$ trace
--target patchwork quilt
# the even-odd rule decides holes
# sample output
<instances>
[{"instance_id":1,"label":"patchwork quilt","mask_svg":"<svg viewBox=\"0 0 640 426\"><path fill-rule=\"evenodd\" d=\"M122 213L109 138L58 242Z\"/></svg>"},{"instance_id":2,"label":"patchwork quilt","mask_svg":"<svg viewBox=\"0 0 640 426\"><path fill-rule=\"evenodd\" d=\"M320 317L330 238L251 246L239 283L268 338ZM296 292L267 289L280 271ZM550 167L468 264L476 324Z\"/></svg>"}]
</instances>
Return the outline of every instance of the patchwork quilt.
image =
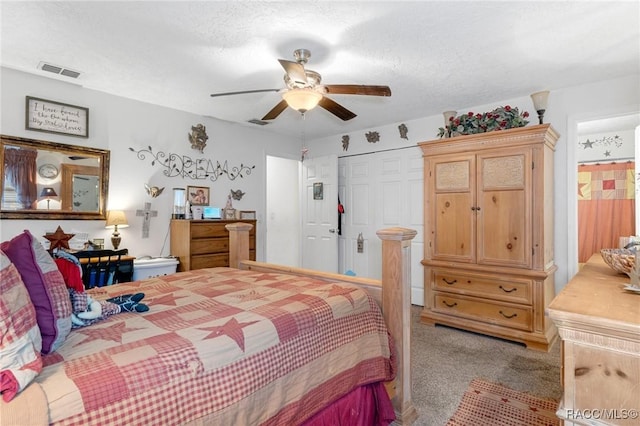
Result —
<instances>
[{"instance_id":1,"label":"patchwork quilt","mask_svg":"<svg viewBox=\"0 0 640 426\"><path fill-rule=\"evenodd\" d=\"M123 294L143 292L150 312L118 314L91 326L73 330L58 351L43 357L44 368L36 379L48 398L50 422L59 425L114 424L183 424L205 416L213 424L300 424L324 407L360 385L389 380L394 376L390 339L379 307L367 293L358 287L289 275L236 270L229 268L211 268L89 290L90 295L99 300Z\"/></svg>"}]
</instances>

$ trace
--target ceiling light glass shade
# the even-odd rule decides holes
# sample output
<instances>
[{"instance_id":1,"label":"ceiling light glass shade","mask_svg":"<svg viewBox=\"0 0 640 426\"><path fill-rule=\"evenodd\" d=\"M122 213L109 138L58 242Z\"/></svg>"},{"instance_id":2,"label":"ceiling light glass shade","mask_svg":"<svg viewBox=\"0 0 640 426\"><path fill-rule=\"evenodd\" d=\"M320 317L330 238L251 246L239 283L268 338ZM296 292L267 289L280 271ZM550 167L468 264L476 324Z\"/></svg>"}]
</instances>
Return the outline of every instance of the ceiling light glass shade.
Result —
<instances>
[{"instance_id":1,"label":"ceiling light glass shade","mask_svg":"<svg viewBox=\"0 0 640 426\"><path fill-rule=\"evenodd\" d=\"M125 215L124 211L118 210L111 210L107 212L107 218L105 228L110 228L119 227L123 228L129 226Z\"/></svg>"},{"instance_id":2,"label":"ceiling light glass shade","mask_svg":"<svg viewBox=\"0 0 640 426\"><path fill-rule=\"evenodd\" d=\"M322 98L323 95L312 89L300 88L302 89L292 89L287 91L282 94L283 99L287 102L288 106L302 113L304 113L316 107Z\"/></svg>"}]
</instances>

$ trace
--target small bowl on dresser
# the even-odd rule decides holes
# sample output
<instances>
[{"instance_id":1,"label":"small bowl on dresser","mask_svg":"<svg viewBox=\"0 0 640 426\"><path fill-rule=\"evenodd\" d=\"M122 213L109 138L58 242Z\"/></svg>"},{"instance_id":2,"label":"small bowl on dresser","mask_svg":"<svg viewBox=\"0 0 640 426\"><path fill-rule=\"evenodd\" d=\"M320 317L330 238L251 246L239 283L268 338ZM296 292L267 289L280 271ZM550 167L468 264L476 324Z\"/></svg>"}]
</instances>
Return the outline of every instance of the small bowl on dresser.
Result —
<instances>
[{"instance_id":1,"label":"small bowl on dresser","mask_svg":"<svg viewBox=\"0 0 640 426\"><path fill-rule=\"evenodd\" d=\"M617 272L629 275L635 263L635 250L615 248L611 248L609 249L602 249L601 254L607 265Z\"/></svg>"}]
</instances>

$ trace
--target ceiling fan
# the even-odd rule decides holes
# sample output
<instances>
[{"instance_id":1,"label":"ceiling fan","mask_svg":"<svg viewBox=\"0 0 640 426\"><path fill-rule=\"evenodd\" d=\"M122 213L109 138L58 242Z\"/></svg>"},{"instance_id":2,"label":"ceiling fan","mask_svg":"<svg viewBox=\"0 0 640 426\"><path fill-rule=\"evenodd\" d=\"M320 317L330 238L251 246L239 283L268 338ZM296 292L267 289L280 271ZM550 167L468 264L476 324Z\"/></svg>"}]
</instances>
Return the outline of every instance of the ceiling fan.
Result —
<instances>
[{"instance_id":1,"label":"ceiling fan","mask_svg":"<svg viewBox=\"0 0 640 426\"><path fill-rule=\"evenodd\" d=\"M303 114L315 107L320 106L344 121L355 118L356 114L326 96L336 94L378 96L391 96L391 91L388 86L370 85L321 85L321 74L304 67L311 55L310 51L306 49L296 49L294 53L295 62L282 59L278 60L285 71L284 79L286 88L282 89L263 89L210 94L213 97L265 92L280 92L283 99L264 116L262 120L272 120L276 118L289 106Z\"/></svg>"}]
</instances>

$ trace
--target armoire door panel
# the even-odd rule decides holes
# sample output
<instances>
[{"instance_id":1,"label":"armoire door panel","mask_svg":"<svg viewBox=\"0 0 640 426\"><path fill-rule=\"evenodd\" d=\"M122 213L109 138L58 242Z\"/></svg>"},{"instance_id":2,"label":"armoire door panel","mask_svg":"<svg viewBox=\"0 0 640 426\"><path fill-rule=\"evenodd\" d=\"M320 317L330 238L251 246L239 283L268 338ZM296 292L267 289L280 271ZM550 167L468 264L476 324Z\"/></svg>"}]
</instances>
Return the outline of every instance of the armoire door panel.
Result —
<instances>
[{"instance_id":1,"label":"armoire door panel","mask_svg":"<svg viewBox=\"0 0 640 426\"><path fill-rule=\"evenodd\" d=\"M432 258L440 260L455 260L463 262L473 262L475 255L474 249L475 243L474 234L475 212L471 209L474 204L470 192L464 193L446 193L436 194L435 199L434 211L433 245Z\"/></svg>"},{"instance_id":2,"label":"armoire door panel","mask_svg":"<svg viewBox=\"0 0 640 426\"><path fill-rule=\"evenodd\" d=\"M478 245L477 264L489 264L526 267L530 266L530 258L531 246L529 236L526 210L527 206L524 190L514 190L512 191L484 191L481 196L480 209L477 213L478 239Z\"/></svg>"}]
</instances>

